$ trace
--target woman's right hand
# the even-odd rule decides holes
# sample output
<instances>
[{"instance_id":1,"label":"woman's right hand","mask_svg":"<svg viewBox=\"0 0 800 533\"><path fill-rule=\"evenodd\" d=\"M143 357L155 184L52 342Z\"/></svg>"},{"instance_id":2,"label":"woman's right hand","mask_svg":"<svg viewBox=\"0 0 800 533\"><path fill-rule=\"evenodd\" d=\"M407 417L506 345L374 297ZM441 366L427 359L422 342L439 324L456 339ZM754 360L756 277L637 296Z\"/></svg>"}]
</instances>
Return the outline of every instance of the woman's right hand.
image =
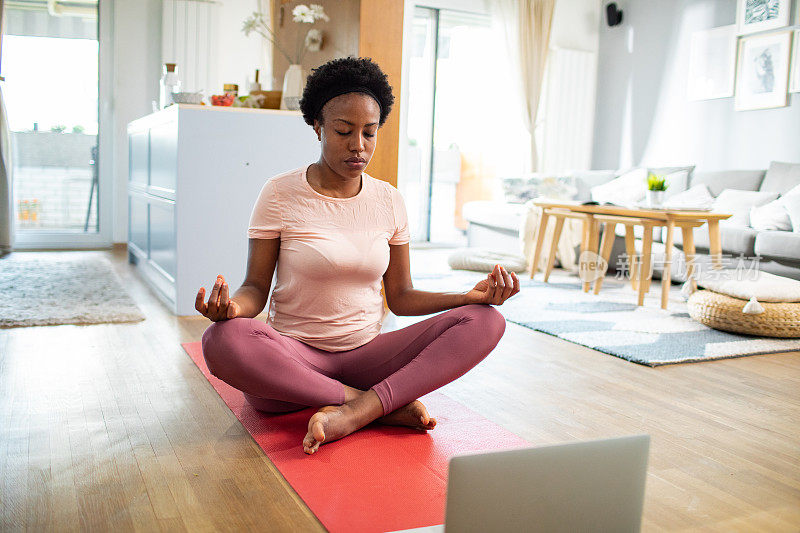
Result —
<instances>
[{"instance_id":1,"label":"woman's right hand","mask_svg":"<svg viewBox=\"0 0 800 533\"><path fill-rule=\"evenodd\" d=\"M241 311L240 306L234 301L229 298L229 288L222 275L218 275L215 283L209 297L208 302L204 302L205 292L205 288L201 287L197 294L195 306L198 312L213 321L218 321L235 318L241 315Z\"/></svg>"}]
</instances>

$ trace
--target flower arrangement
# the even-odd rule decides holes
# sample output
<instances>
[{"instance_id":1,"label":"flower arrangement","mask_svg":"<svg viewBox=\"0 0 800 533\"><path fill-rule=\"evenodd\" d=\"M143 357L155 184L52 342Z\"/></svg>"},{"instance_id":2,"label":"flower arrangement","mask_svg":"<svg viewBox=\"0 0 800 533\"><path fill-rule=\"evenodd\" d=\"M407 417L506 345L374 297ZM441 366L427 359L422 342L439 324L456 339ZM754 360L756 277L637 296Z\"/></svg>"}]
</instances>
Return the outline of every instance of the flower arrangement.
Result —
<instances>
[{"instance_id":1,"label":"flower arrangement","mask_svg":"<svg viewBox=\"0 0 800 533\"><path fill-rule=\"evenodd\" d=\"M649 173L647 178L647 182L648 190L653 191L665 191L668 187L665 177L657 175L653 173Z\"/></svg>"},{"instance_id":2,"label":"flower arrangement","mask_svg":"<svg viewBox=\"0 0 800 533\"><path fill-rule=\"evenodd\" d=\"M293 56L288 53L278 44L276 36L267 23L262 12L256 11L244 20L242 30L245 35L255 32L271 42L290 64L301 64L306 51L320 51L322 44L322 32L312 27L298 42ZM329 17L325 14L323 6L316 4L305 5L300 3L292 10L293 22L304 24L313 24L319 20L330 21Z\"/></svg>"}]
</instances>

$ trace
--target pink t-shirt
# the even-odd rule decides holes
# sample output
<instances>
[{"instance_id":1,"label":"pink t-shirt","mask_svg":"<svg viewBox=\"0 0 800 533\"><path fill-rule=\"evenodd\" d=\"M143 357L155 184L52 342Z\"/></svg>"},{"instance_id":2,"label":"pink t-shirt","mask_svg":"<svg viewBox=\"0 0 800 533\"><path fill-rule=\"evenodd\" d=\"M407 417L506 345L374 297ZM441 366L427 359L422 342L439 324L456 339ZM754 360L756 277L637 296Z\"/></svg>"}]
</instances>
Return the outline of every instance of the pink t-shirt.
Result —
<instances>
[{"instance_id":1,"label":"pink t-shirt","mask_svg":"<svg viewBox=\"0 0 800 533\"><path fill-rule=\"evenodd\" d=\"M248 232L248 238L267 239L280 238L280 250L277 265L277 280L270 299L267 323L279 332L325 351L345 351L367 343L379 334L383 315L383 299L380 293L381 280L389 265L389 244L400 245L410 241L405 204L398 190L390 184L362 173L362 188L356 196L349 198L334 198L323 195L314 190L306 180L306 166L271 178L263 187L252 211Z\"/></svg>"}]
</instances>

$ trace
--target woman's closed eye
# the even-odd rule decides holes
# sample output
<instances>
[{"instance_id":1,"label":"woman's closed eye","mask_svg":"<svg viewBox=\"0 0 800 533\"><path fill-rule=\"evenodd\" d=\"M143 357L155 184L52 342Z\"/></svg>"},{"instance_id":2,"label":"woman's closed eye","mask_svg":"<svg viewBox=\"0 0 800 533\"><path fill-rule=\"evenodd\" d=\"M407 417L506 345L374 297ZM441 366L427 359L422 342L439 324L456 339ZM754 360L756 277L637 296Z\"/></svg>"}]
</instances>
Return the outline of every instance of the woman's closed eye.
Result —
<instances>
[{"instance_id":1,"label":"woman's closed eye","mask_svg":"<svg viewBox=\"0 0 800 533\"><path fill-rule=\"evenodd\" d=\"M353 132L346 132L335 130L338 135L345 136L349 135ZM375 136L375 133L364 132L364 136L368 138L371 138Z\"/></svg>"}]
</instances>

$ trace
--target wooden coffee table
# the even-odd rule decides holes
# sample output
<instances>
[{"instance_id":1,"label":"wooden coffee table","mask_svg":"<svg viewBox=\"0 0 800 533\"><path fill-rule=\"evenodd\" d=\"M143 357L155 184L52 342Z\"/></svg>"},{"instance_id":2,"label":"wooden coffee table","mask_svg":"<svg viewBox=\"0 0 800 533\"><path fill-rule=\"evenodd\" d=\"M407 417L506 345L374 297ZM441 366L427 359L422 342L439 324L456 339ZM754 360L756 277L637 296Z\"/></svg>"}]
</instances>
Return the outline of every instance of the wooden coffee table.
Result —
<instances>
[{"instance_id":1,"label":"wooden coffee table","mask_svg":"<svg viewBox=\"0 0 800 533\"><path fill-rule=\"evenodd\" d=\"M714 268L722 268L722 255L719 222L733 215L708 211L675 210L636 208L607 205L584 205L578 202L543 199L534 200L534 204L543 209L534 249L529 261L532 279L535 273L543 242L543 236L550 217L563 220L562 216L581 216L587 220L589 236L583 249L598 253L597 237L600 223L606 224L601 250L603 259L608 263L616 224L626 225L626 249L630 262L636 254L633 245L633 226L640 225L645 229L644 234L641 260L636 267L635 274L631 263L631 276L638 293L638 305L643 305L644 295L649 291L651 263L652 227L666 227L665 260L662 284L661 307L666 309L671 282L670 276L674 230L680 228L683 238L683 250L686 257L688 279L694 284L694 263L695 249L693 235L693 228L708 224L710 252ZM599 292L601 277L595 287L595 293ZM548 258L548 267L552 262L552 258ZM551 250L555 248L556 243L552 243ZM584 282L584 291L589 290Z\"/></svg>"}]
</instances>

